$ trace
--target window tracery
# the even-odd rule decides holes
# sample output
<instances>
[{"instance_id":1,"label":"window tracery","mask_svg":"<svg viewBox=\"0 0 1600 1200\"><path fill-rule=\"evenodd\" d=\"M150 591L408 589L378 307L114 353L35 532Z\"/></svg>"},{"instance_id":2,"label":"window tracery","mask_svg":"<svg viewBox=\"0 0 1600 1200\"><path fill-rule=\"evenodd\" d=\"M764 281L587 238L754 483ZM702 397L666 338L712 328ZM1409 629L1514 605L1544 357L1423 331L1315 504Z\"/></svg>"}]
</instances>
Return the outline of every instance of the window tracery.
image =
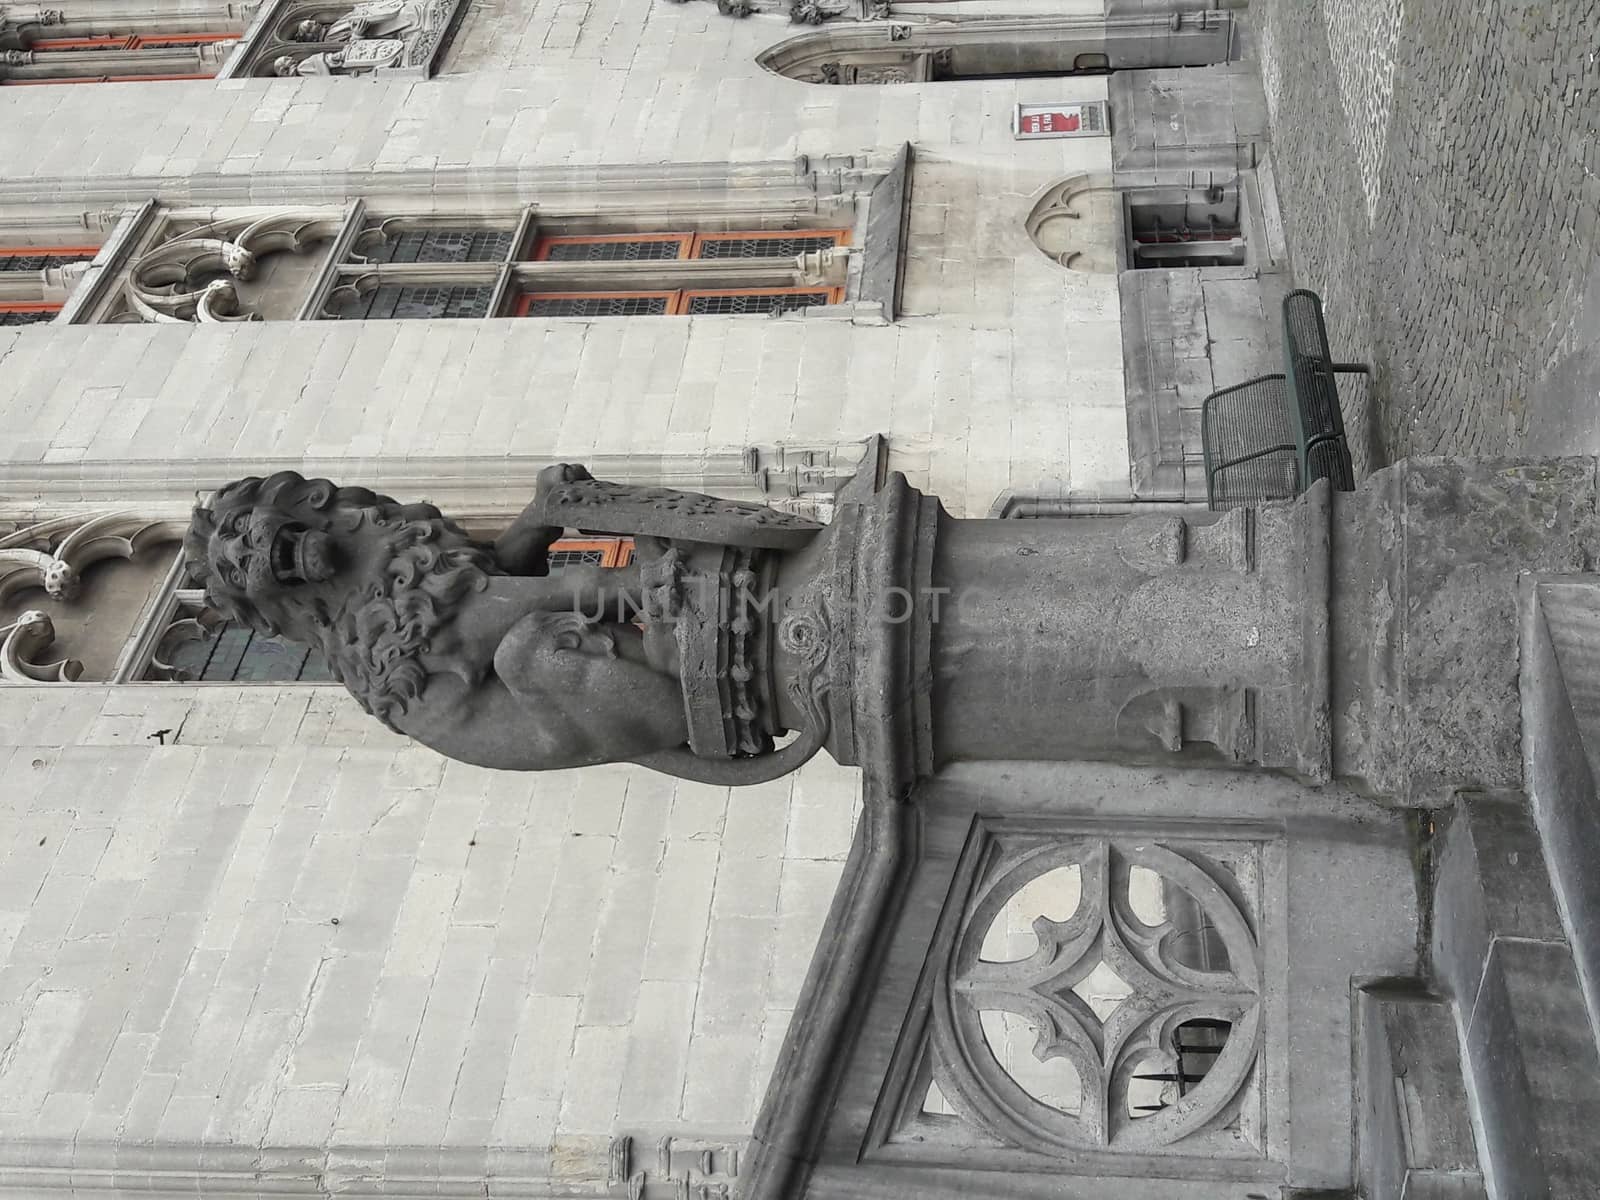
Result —
<instances>
[{"instance_id":1,"label":"window tracery","mask_svg":"<svg viewBox=\"0 0 1600 1200\"><path fill-rule=\"evenodd\" d=\"M75 6L59 9L0 9L0 86L203 79L214 77L242 36L246 22L245 7L224 2L170 14L150 10L111 12L79 1Z\"/></svg>"},{"instance_id":2,"label":"window tracery","mask_svg":"<svg viewBox=\"0 0 1600 1200\"><path fill-rule=\"evenodd\" d=\"M204 323L262 320L571 317L648 314L778 314L845 300L852 250L848 228L808 228L790 219L781 228L708 226L700 229L653 229L645 221L574 219L527 210L473 215L377 212L358 201L349 205L275 209L155 209L127 247L125 283L97 302L94 319L111 322Z\"/></svg>"},{"instance_id":3,"label":"window tracery","mask_svg":"<svg viewBox=\"0 0 1600 1200\"><path fill-rule=\"evenodd\" d=\"M885 1139L911 1155L949 1155L968 1145L1066 1159L1083 1154L1180 1155L1252 1159L1263 1155L1262 1054L1265 989L1257 922L1260 867L1257 844L1060 833L1025 826L984 828L981 822L958 871L954 898L935 940L910 1029L922 1030L903 1044L889 1078L902 1080Z\"/></svg>"}]
</instances>

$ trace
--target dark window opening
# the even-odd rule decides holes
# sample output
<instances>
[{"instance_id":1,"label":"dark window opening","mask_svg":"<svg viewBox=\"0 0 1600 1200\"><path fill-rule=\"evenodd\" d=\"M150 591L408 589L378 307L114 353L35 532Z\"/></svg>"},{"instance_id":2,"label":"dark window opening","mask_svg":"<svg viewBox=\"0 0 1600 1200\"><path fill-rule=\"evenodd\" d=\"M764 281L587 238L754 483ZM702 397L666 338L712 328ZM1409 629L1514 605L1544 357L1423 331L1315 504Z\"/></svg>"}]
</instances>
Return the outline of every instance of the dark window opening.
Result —
<instances>
[{"instance_id":1,"label":"dark window opening","mask_svg":"<svg viewBox=\"0 0 1600 1200\"><path fill-rule=\"evenodd\" d=\"M1200 188L1149 189L1129 196L1126 209L1129 234L1129 265L1134 269L1162 269L1235 266L1246 264L1246 242L1242 222L1240 194L1236 186Z\"/></svg>"}]
</instances>

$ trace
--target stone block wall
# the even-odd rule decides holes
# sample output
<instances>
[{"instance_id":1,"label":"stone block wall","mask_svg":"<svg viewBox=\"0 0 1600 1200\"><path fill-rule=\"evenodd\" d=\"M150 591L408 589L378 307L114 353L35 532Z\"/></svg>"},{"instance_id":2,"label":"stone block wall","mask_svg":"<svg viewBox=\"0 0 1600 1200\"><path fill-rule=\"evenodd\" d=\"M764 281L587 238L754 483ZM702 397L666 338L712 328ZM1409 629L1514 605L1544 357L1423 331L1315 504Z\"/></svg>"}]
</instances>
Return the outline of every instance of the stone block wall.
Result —
<instances>
[{"instance_id":1,"label":"stone block wall","mask_svg":"<svg viewBox=\"0 0 1600 1200\"><path fill-rule=\"evenodd\" d=\"M612 1136L691 1132L747 1136L852 834L856 773L817 762L792 779L734 793L622 767L535 775L497 774L455 764L389 734L336 688L137 687L0 693L0 1028L0 1187L64 1186L69 1171L170 1169L220 1180L244 1172L356 1171L360 1162L392 1176L459 1170L463 1156L499 1155L490 1173L526 1180L603 1177Z\"/></svg>"}]
</instances>

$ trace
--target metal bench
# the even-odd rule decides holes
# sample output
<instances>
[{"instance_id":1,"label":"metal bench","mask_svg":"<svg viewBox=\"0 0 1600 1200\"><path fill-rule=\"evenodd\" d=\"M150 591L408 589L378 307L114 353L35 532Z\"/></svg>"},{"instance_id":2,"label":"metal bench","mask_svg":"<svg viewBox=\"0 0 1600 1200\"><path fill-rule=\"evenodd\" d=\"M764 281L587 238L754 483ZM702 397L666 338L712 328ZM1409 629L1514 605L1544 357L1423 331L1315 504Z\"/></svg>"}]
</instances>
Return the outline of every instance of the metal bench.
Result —
<instances>
[{"instance_id":1,"label":"metal bench","mask_svg":"<svg viewBox=\"0 0 1600 1200\"><path fill-rule=\"evenodd\" d=\"M1310 290L1298 289L1287 294L1282 305L1285 373L1297 446L1302 489L1319 478L1329 478L1336 490L1354 490L1354 478L1336 384L1336 374L1370 372L1365 364L1332 362L1320 298Z\"/></svg>"},{"instance_id":2,"label":"metal bench","mask_svg":"<svg viewBox=\"0 0 1600 1200\"><path fill-rule=\"evenodd\" d=\"M1354 490L1354 476L1334 378L1340 373L1369 371L1364 364L1336 363L1331 359L1320 300L1313 292L1301 289L1286 295L1282 308L1285 373L1263 376L1213 393L1203 404L1201 426L1208 506L1214 508L1292 498L1317 479L1328 478L1338 490Z\"/></svg>"}]
</instances>

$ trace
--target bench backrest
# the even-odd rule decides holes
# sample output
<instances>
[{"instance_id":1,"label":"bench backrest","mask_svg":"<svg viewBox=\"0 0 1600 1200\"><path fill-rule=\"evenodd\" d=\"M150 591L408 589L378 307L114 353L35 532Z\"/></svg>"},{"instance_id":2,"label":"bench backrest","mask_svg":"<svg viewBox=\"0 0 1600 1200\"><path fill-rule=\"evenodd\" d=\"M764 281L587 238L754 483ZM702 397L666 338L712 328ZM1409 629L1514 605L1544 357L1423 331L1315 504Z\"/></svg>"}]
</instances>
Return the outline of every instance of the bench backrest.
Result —
<instances>
[{"instance_id":1,"label":"bench backrest","mask_svg":"<svg viewBox=\"0 0 1600 1200\"><path fill-rule=\"evenodd\" d=\"M1288 382L1291 414L1300 443L1309 450L1320 440L1344 437L1344 429L1332 361L1320 298L1313 292L1298 288L1286 295L1282 306L1285 373Z\"/></svg>"}]
</instances>

